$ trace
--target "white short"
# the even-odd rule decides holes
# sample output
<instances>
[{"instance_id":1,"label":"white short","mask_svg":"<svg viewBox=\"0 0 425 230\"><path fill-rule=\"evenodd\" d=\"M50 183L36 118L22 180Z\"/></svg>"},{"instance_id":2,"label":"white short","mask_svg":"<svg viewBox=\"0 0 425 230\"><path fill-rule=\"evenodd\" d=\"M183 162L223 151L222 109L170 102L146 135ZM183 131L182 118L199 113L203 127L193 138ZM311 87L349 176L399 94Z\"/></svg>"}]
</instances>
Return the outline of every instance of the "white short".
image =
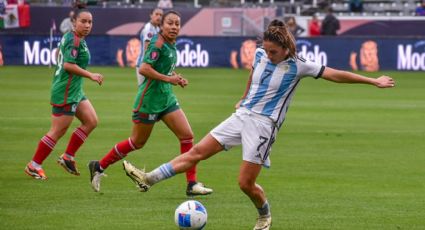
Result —
<instances>
[{"instance_id":1,"label":"white short","mask_svg":"<svg viewBox=\"0 0 425 230\"><path fill-rule=\"evenodd\" d=\"M262 165L266 167L270 167L270 161L269 156L273 142L274 142L277 129L273 121L269 118L262 115L256 114L244 108L240 108L227 119L213 129L210 133L223 147L226 151L235 146L242 144L243 160L253 163Z\"/></svg>"},{"instance_id":2,"label":"white short","mask_svg":"<svg viewBox=\"0 0 425 230\"><path fill-rule=\"evenodd\" d=\"M138 84L139 87L143 82L145 78L144 76L139 73L139 69L140 68L136 67L136 73Z\"/></svg>"}]
</instances>

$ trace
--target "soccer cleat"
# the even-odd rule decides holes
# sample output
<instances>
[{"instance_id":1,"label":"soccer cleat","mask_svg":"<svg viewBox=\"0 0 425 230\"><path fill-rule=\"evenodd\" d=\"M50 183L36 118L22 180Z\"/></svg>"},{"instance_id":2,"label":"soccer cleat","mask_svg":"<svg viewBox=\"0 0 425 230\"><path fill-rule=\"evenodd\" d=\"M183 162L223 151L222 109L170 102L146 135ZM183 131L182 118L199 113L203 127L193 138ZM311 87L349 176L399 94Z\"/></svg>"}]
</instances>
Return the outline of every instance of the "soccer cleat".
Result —
<instances>
[{"instance_id":1,"label":"soccer cleat","mask_svg":"<svg viewBox=\"0 0 425 230\"><path fill-rule=\"evenodd\" d=\"M186 191L186 195L189 196L206 195L208 195L212 193L213 191L212 189L205 187L202 183L198 182L194 183L196 184L188 184L187 190Z\"/></svg>"},{"instance_id":2,"label":"soccer cleat","mask_svg":"<svg viewBox=\"0 0 425 230\"><path fill-rule=\"evenodd\" d=\"M74 160L68 159L65 156L65 154L63 154L58 158L57 163L60 165L68 172L74 175L79 176L80 174L79 170L77 169L76 162Z\"/></svg>"},{"instance_id":3,"label":"soccer cleat","mask_svg":"<svg viewBox=\"0 0 425 230\"><path fill-rule=\"evenodd\" d=\"M255 224L254 230L269 230L271 226L272 221L271 216L272 215L267 215L265 216L259 216L257 219L256 226Z\"/></svg>"},{"instance_id":4,"label":"soccer cleat","mask_svg":"<svg viewBox=\"0 0 425 230\"><path fill-rule=\"evenodd\" d=\"M107 175L100 171L99 170L99 162L97 161L90 161L88 165L90 173L90 179L91 185L93 189L95 192L99 192L100 190L100 186L101 178Z\"/></svg>"},{"instance_id":5,"label":"soccer cleat","mask_svg":"<svg viewBox=\"0 0 425 230\"><path fill-rule=\"evenodd\" d=\"M128 162L129 161L124 160L123 162L123 166L124 170L125 171L127 176L130 177L137 186L141 192L146 192L149 190L150 186L146 179L146 174L144 170L137 169L135 166Z\"/></svg>"},{"instance_id":6,"label":"soccer cleat","mask_svg":"<svg viewBox=\"0 0 425 230\"><path fill-rule=\"evenodd\" d=\"M36 179L42 180L46 180L47 178L43 169L42 168L38 169L34 168L31 164L32 163L28 163L25 168L25 173L32 177Z\"/></svg>"}]
</instances>

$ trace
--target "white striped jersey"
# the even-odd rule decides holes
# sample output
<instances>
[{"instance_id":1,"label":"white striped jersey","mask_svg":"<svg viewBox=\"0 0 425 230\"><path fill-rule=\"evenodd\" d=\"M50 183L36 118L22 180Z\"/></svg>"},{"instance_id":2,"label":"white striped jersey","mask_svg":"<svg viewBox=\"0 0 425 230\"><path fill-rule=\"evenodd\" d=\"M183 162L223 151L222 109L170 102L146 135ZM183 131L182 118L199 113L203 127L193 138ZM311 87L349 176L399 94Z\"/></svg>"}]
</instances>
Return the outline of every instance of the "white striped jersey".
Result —
<instances>
[{"instance_id":1,"label":"white striped jersey","mask_svg":"<svg viewBox=\"0 0 425 230\"><path fill-rule=\"evenodd\" d=\"M140 34L141 48L140 53L137 60L136 67L138 68L141 64L143 60L144 54L146 40L150 42L154 35L158 33L160 29L158 26L155 26L149 22L147 23L146 23L143 29Z\"/></svg>"},{"instance_id":2,"label":"white striped jersey","mask_svg":"<svg viewBox=\"0 0 425 230\"><path fill-rule=\"evenodd\" d=\"M263 48L257 48L255 54L255 58L253 62L253 71L250 85L247 94L243 99L241 106L255 113L268 117L273 120L278 128L280 128L285 118L288 109L296 88L299 82L303 77L310 76L316 78L320 78L325 68L326 67L301 58L290 58L278 64L274 64L269 60L265 51Z\"/></svg>"}]
</instances>

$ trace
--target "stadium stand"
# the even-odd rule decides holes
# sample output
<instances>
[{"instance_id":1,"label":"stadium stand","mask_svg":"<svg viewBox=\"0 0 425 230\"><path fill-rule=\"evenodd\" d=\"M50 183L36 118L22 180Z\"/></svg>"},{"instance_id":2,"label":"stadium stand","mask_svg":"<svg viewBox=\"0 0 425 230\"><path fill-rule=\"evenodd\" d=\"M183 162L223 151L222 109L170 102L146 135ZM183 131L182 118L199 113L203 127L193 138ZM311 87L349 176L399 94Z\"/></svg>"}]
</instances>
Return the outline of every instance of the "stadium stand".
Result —
<instances>
[{"instance_id":1,"label":"stadium stand","mask_svg":"<svg viewBox=\"0 0 425 230\"><path fill-rule=\"evenodd\" d=\"M411 16L415 15L415 8L419 6L421 1L409 0L362 0L363 4L363 12L351 12L349 8L350 0L260 0L256 1L242 0L214 0L210 1L206 0L173 0L174 8L187 7L260 7L281 7L284 13L288 13L302 15L310 15L323 12L325 7L332 7L337 15L342 16L358 15L369 16ZM156 6L157 1L147 0L77 0L80 2L84 2L88 5L100 7L107 7L144 8ZM27 3L34 5L61 6L72 5L76 0L26 0Z\"/></svg>"},{"instance_id":2,"label":"stadium stand","mask_svg":"<svg viewBox=\"0 0 425 230\"><path fill-rule=\"evenodd\" d=\"M252 7L276 7L280 10L282 14L289 14L310 16L314 14L324 16L326 7L332 7L337 16L414 16L416 7L420 6L421 1L415 0L361 0L364 9L360 12L351 12L349 5L352 0L260 0L256 1L242 0L214 0L210 1L206 0L173 0L174 8L180 8L203 7L243 7L247 8ZM46 0L26 0L30 5L41 6L70 6L78 2L93 7L116 8L114 7L125 8L151 8L157 5L157 0Z\"/></svg>"}]
</instances>

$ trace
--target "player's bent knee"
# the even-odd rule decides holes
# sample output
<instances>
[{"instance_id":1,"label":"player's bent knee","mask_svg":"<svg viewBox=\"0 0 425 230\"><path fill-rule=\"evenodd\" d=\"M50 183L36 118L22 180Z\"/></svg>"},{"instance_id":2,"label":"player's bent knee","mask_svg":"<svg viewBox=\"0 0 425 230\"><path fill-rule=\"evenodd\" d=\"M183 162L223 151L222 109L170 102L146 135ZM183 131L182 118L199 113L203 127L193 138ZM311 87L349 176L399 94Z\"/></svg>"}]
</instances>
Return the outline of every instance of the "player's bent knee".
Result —
<instances>
[{"instance_id":1,"label":"player's bent knee","mask_svg":"<svg viewBox=\"0 0 425 230\"><path fill-rule=\"evenodd\" d=\"M243 182L239 181L239 186L242 191L246 193L250 191L252 186L250 186L246 183L241 183Z\"/></svg>"},{"instance_id":2,"label":"player's bent knee","mask_svg":"<svg viewBox=\"0 0 425 230\"><path fill-rule=\"evenodd\" d=\"M87 119L82 121L82 126L83 126L85 131L88 133L89 133L97 127L98 121L97 117L92 117L94 118Z\"/></svg>"},{"instance_id":3,"label":"player's bent knee","mask_svg":"<svg viewBox=\"0 0 425 230\"><path fill-rule=\"evenodd\" d=\"M198 162L207 158L206 154L203 153L200 148L196 145L190 150L190 152L191 160L197 162Z\"/></svg>"},{"instance_id":4,"label":"player's bent knee","mask_svg":"<svg viewBox=\"0 0 425 230\"><path fill-rule=\"evenodd\" d=\"M88 128L92 130L96 128L98 124L98 120L96 116L95 118L91 119L87 122L86 126L88 126Z\"/></svg>"},{"instance_id":5,"label":"player's bent knee","mask_svg":"<svg viewBox=\"0 0 425 230\"><path fill-rule=\"evenodd\" d=\"M252 183L248 180L239 180L239 185L240 189L246 193L252 192L255 188L255 184Z\"/></svg>"}]
</instances>

